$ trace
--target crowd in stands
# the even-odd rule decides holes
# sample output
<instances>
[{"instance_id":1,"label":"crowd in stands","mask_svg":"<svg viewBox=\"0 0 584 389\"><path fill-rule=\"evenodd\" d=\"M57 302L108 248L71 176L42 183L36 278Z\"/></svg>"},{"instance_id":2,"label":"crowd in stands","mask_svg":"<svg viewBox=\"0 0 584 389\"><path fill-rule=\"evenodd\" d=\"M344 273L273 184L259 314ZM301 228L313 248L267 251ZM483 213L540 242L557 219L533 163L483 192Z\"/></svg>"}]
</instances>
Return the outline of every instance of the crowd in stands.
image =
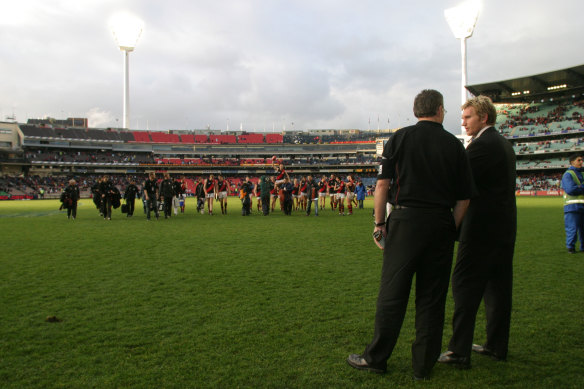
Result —
<instances>
[{"instance_id":1,"label":"crowd in stands","mask_svg":"<svg viewBox=\"0 0 584 389\"><path fill-rule=\"evenodd\" d=\"M518 105L504 104L498 105L498 116L505 118L505 120L498 123L497 127L505 136L520 135L527 136L544 135L556 132L565 132L582 129L584 128L584 101L577 101L572 103L563 102L555 103L534 103Z\"/></svg>"},{"instance_id":2,"label":"crowd in stands","mask_svg":"<svg viewBox=\"0 0 584 389\"><path fill-rule=\"evenodd\" d=\"M155 163L150 153L128 153L96 150L86 151L77 151L68 149L62 150L43 150L39 149L33 150L28 149L25 153L26 160L30 162L65 162L88 163L141 163L150 164Z\"/></svg>"},{"instance_id":3,"label":"crowd in stands","mask_svg":"<svg viewBox=\"0 0 584 389\"><path fill-rule=\"evenodd\" d=\"M217 134L183 133L179 134L159 131L128 131L112 129L70 128L60 128L49 125L26 124L20 126L25 137L36 139L52 139L94 141L105 141L129 143L162 143L185 144L307 144L338 143L373 142L379 135L369 132L317 135L297 132L293 133L225 133Z\"/></svg>"},{"instance_id":4,"label":"crowd in stands","mask_svg":"<svg viewBox=\"0 0 584 389\"><path fill-rule=\"evenodd\" d=\"M542 141L534 142L519 142L514 144L515 152L519 154L524 153L531 153L541 151L551 151L557 149L571 149L575 147L579 147L584 144L584 138L580 137L581 138L566 138Z\"/></svg>"},{"instance_id":5,"label":"crowd in stands","mask_svg":"<svg viewBox=\"0 0 584 389\"><path fill-rule=\"evenodd\" d=\"M341 143L374 142L379 135L365 132L360 133L341 135L313 135L309 133L298 133L291 135L284 135L283 139L283 143L306 144L335 143Z\"/></svg>"},{"instance_id":6,"label":"crowd in stands","mask_svg":"<svg viewBox=\"0 0 584 389\"><path fill-rule=\"evenodd\" d=\"M80 163L103 164L155 164L159 165L226 166L271 165L271 158L228 158L202 157L190 158L182 156L174 157L157 156L150 153L134 153L93 150L78 151L67 149L56 150L28 149L24 154L25 160L34 163L46 162L51 163ZM281 161L286 165L340 165L373 164L378 163L378 157L360 155L348 154L341 157L311 156L286 158Z\"/></svg>"},{"instance_id":7,"label":"crowd in stands","mask_svg":"<svg viewBox=\"0 0 584 389\"><path fill-rule=\"evenodd\" d=\"M561 178L563 173L554 173L550 174L539 173L535 174L519 174L517 178L517 190L543 190L547 191L560 190L561 188Z\"/></svg>"}]
</instances>

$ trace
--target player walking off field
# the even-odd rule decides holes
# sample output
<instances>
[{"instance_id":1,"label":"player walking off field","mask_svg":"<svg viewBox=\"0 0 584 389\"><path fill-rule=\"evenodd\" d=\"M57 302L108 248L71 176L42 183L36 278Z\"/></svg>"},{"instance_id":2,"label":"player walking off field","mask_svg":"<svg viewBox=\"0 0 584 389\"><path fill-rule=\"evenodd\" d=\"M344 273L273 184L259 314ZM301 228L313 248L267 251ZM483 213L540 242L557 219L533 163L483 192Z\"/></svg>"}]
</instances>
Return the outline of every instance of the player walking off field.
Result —
<instances>
[{"instance_id":1,"label":"player walking off field","mask_svg":"<svg viewBox=\"0 0 584 389\"><path fill-rule=\"evenodd\" d=\"M213 207L213 202L217 195L217 185L215 180L213 174L210 174L208 178L204 182L204 187L205 195L207 203L207 207L209 215L212 215Z\"/></svg>"},{"instance_id":2,"label":"player walking off field","mask_svg":"<svg viewBox=\"0 0 584 389\"><path fill-rule=\"evenodd\" d=\"M260 212L262 211L262 201L261 182L261 177L257 182L254 187L253 193L256 198L257 206L257 211Z\"/></svg>"},{"instance_id":3,"label":"player walking off field","mask_svg":"<svg viewBox=\"0 0 584 389\"><path fill-rule=\"evenodd\" d=\"M357 204L355 200L355 191L356 185L351 175L347 176L346 189L346 196L348 212L348 215L352 215L353 211L353 203L354 201L356 206Z\"/></svg>"},{"instance_id":4,"label":"player walking off field","mask_svg":"<svg viewBox=\"0 0 584 389\"><path fill-rule=\"evenodd\" d=\"M337 202L336 191L335 186L336 188L336 179L334 174L332 174L327 182L327 186L329 194L331 210L334 211L336 208Z\"/></svg>"},{"instance_id":5,"label":"player walking off field","mask_svg":"<svg viewBox=\"0 0 584 389\"><path fill-rule=\"evenodd\" d=\"M228 191L229 185L228 181L224 179L223 175L219 175L217 181L217 196L219 200L221 208L221 213L223 214L227 214L227 207Z\"/></svg>"},{"instance_id":6,"label":"player walking off field","mask_svg":"<svg viewBox=\"0 0 584 389\"><path fill-rule=\"evenodd\" d=\"M299 182L297 178L294 178L293 183L292 197L294 204L294 210L298 210L300 201L299 198L300 186Z\"/></svg>"},{"instance_id":7,"label":"player walking off field","mask_svg":"<svg viewBox=\"0 0 584 389\"><path fill-rule=\"evenodd\" d=\"M320 209L323 210L326 208L327 187L327 180L326 176L322 176L318 186L319 187L318 191L318 195L320 204Z\"/></svg>"},{"instance_id":8,"label":"player walking off field","mask_svg":"<svg viewBox=\"0 0 584 389\"><path fill-rule=\"evenodd\" d=\"M342 177L337 177L336 179L335 188L337 200L337 204L339 212L339 215L344 216L344 208L346 193L346 187L345 182L340 178Z\"/></svg>"}]
</instances>

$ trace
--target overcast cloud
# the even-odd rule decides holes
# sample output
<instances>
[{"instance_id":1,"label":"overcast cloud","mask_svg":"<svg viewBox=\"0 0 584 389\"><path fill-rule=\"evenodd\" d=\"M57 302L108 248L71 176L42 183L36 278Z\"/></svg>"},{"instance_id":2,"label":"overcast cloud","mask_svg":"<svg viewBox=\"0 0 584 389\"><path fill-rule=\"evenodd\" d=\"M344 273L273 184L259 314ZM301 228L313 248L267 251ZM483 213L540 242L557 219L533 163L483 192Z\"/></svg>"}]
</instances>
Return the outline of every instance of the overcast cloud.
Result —
<instances>
[{"instance_id":1,"label":"overcast cloud","mask_svg":"<svg viewBox=\"0 0 584 389\"><path fill-rule=\"evenodd\" d=\"M459 134L460 44L453 36L443 15L444 9L457 5L460 1L328 0L209 0L20 0L0 2L0 120L14 114L19 122L42 117L89 117L91 127L122 126L122 57L108 28L108 19L118 11L129 11L144 20L145 29L130 60L131 128L155 130L180 129L243 129L248 131L299 130L320 128L371 129L403 126L414 122L411 106L416 93L425 88L436 88L444 94L448 112L445 127ZM468 40L468 80L471 85L552 71L584 63L580 42L583 30L584 1L578 0L534 1L522 0L485 0L473 37Z\"/></svg>"}]
</instances>

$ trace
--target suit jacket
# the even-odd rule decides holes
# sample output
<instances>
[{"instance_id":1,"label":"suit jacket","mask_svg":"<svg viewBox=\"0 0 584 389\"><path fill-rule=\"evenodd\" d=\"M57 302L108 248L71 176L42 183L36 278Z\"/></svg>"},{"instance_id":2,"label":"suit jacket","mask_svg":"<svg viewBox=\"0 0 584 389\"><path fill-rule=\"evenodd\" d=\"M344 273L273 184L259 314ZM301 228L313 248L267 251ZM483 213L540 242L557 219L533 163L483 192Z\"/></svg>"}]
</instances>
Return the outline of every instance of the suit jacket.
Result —
<instances>
[{"instance_id":1,"label":"suit jacket","mask_svg":"<svg viewBox=\"0 0 584 389\"><path fill-rule=\"evenodd\" d=\"M477 242L502 242L513 243L516 237L517 217L515 194L516 184L516 159L512 145L493 127L489 127L466 148L478 195L472 198L465 217L461 226L460 241Z\"/></svg>"}]
</instances>

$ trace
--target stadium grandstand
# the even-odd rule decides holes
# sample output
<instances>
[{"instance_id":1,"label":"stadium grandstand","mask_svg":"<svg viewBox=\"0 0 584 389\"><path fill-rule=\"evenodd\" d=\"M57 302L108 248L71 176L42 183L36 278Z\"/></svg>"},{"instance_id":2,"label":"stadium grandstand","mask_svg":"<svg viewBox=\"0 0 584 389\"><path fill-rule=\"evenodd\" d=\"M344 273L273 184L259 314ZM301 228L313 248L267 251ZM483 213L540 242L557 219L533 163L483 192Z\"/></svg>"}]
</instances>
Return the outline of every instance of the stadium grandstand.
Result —
<instances>
[{"instance_id":1,"label":"stadium grandstand","mask_svg":"<svg viewBox=\"0 0 584 389\"><path fill-rule=\"evenodd\" d=\"M81 183L82 193L88 194L92 183L101 175L106 174L119 178L119 187L125 186L127 176L141 183L148 172L167 173L176 176L185 176L188 182L193 182L199 177L211 174L227 176L234 188L245 175L257 176L273 173L272 156L277 156L293 177L310 174L317 176L335 174L344 176L351 174L362 178L368 187L374 184L378 156L376 148L376 140L381 137L387 138L392 131L388 130L361 131L357 130L314 130L277 133L199 130L191 131L147 131L88 128L87 120L77 118L62 120L51 119L41 120L29 120L26 124L10 123L0 123L0 129L7 138L2 144L0 157L3 177L0 181L0 198L33 198L39 195L38 188L43 187L47 197L56 197L69 178L74 177Z\"/></svg>"},{"instance_id":2,"label":"stadium grandstand","mask_svg":"<svg viewBox=\"0 0 584 389\"><path fill-rule=\"evenodd\" d=\"M507 80L467 86L468 90L475 96L484 95L491 97L497 108L497 129L513 144L517 157L517 187L519 195L562 195L560 184L562 174L569 166L568 158L571 153L584 153L584 65L550 72Z\"/></svg>"},{"instance_id":3,"label":"stadium grandstand","mask_svg":"<svg viewBox=\"0 0 584 389\"><path fill-rule=\"evenodd\" d=\"M32 198L37 196L40 187L44 187L48 195L57 194L68 178L75 177L86 191L97 176L107 174L117 177L121 187L130 176L140 182L151 171L184 176L190 181L209 174L223 174L235 185L246 175L272 174L272 156L276 156L293 176L308 175L353 175L364 179L367 186L374 185L376 168L383 145L395 130L375 130L371 131L323 129L277 133L207 130L138 131L109 128L89 128L86 118L59 119L29 119L26 123L0 122L0 162L3 177L0 181L0 198ZM560 195L560 177L568 166L568 155L584 151L584 65L536 75L466 86L473 95L488 95L498 109L497 128L512 144L517 155L517 189L519 195Z\"/></svg>"}]
</instances>

